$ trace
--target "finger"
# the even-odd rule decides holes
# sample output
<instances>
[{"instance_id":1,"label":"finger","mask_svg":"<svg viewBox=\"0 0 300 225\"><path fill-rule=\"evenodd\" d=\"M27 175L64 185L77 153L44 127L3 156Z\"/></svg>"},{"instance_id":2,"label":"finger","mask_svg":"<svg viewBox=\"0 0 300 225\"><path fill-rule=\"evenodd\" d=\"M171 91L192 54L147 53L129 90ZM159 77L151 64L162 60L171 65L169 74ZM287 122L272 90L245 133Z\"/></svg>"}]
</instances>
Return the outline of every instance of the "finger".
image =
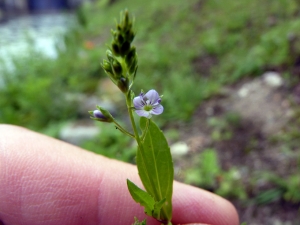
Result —
<instances>
[{"instance_id":1,"label":"finger","mask_svg":"<svg viewBox=\"0 0 300 225\"><path fill-rule=\"evenodd\" d=\"M2 125L0 129L0 218L4 224L37 224L42 225L47 224L116 224L132 224L134 215L141 219L146 218L141 207L132 200L126 186L127 178L141 186L135 166L102 157L63 142L14 126ZM176 223L205 223L219 225L234 225L238 224L237 214L232 205L223 199L202 190L175 182L174 189L174 203L173 218ZM156 225L160 223L148 217L148 225Z\"/></svg>"}]
</instances>

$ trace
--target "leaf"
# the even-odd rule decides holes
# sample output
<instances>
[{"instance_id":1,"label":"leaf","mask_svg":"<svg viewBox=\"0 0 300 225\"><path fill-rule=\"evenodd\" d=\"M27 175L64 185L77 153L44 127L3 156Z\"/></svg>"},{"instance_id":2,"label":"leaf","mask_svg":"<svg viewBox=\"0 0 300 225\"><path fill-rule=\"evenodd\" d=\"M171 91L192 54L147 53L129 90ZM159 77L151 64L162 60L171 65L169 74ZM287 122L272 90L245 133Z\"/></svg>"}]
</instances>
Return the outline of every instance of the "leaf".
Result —
<instances>
[{"instance_id":1,"label":"leaf","mask_svg":"<svg viewBox=\"0 0 300 225\"><path fill-rule=\"evenodd\" d=\"M162 132L152 120L148 120L149 124L147 129L145 129L147 123L147 119L142 117L140 121L140 125L143 130L144 128L146 133L141 145L138 149L137 154L137 165L140 177L145 188L148 193L154 198L155 202L160 202L165 198L166 200L163 204L161 211L162 212L157 214L160 216L159 220L163 220L170 221L172 216L172 204L173 178L174 175L173 164L169 146L165 137Z\"/></svg>"},{"instance_id":2,"label":"leaf","mask_svg":"<svg viewBox=\"0 0 300 225\"><path fill-rule=\"evenodd\" d=\"M145 208L144 210L147 215L152 216L154 209L155 202L152 196L148 194L148 193L141 189L132 182L131 181L127 179L127 185L130 193L133 199L142 206L146 207Z\"/></svg>"},{"instance_id":3,"label":"leaf","mask_svg":"<svg viewBox=\"0 0 300 225\"><path fill-rule=\"evenodd\" d=\"M135 221L134 224L131 225L146 225L146 220L145 218L142 222L138 222L140 221L135 217L134 218Z\"/></svg>"}]
</instances>

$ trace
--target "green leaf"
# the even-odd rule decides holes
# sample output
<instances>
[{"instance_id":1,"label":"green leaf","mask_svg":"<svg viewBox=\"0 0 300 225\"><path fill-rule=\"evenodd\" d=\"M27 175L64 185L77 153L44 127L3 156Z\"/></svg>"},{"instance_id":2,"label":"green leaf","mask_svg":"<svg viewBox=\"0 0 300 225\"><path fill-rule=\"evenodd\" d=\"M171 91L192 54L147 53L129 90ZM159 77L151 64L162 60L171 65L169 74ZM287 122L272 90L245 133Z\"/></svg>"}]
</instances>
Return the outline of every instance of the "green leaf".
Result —
<instances>
[{"instance_id":1,"label":"green leaf","mask_svg":"<svg viewBox=\"0 0 300 225\"><path fill-rule=\"evenodd\" d=\"M146 225L146 219L142 220L144 221L139 222L139 221L135 216L134 219L135 220L134 224L131 225Z\"/></svg>"},{"instance_id":2,"label":"green leaf","mask_svg":"<svg viewBox=\"0 0 300 225\"><path fill-rule=\"evenodd\" d=\"M155 202L152 196L148 194L148 193L141 189L129 180L127 178L127 185L130 193L133 199L142 206L146 207L145 208L144 210L147 215L152 216L154 210Z\"/></svg>"},{"instance_id":3,"label":"green leaf","mask_svg":"<svg viewBox=\"0 0 300 225\"><path fill-rule=\"evenodd\" d=\"M156 218L163 221L170 221L172 216L172 204L173 178L174 175L173 164L169 146L165 137L162 132L152 120L148 120L149 122L148 128L145 130L146 134L141 144L138 149L137 154L137 165L140 177L145 188L148 193L154 198L155 202L159 202L165 199L160 213L155 213L161 218ZM141 128L145 129L147 121L146 118L141 117L140 124Z\"/></svg>"}]
</instances>

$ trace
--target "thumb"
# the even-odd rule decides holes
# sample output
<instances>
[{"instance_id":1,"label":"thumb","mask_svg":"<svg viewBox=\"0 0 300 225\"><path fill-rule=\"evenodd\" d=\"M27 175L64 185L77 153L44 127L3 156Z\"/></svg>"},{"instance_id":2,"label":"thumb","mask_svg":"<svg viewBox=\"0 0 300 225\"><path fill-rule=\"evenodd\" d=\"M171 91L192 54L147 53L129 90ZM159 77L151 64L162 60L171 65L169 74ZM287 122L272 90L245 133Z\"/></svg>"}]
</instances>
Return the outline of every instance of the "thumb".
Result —
<instances>
[{"instance_id":1,"label":"thumb","mask_svg":"<svg viewBox=\"0 0 300 225\"><path fill-rule=\"evenodd\" d=\"M62 224L67 225L92 224L115 225L132 224L134 215L141 220L146 217L141 207L132 200L126 185L127 178L142 187L135 166L106 158L54 139L22 128L6 125L0 125L0 220L7 225L14 224L35 225L53 225ZM175 182L173 198L173 219L175 224L194 223L221 225L238 225L237 213L230 203L219 197L203 190ZM160 225L153 218L147 218L147 225Z\"/></svg>"}]
</instances>

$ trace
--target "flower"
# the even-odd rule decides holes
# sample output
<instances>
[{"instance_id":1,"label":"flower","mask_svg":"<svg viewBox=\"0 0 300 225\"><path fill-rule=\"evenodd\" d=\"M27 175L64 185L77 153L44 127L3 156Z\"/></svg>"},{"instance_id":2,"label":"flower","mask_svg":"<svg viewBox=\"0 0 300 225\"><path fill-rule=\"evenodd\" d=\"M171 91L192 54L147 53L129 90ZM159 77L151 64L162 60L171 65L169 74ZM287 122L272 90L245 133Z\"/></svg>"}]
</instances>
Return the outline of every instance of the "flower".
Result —
<instances>
[{"instance_id":1,"label":"flower","mask_svg":"<svg viewBox=\"0 0 300 225\"><path fill-rule=\"evenodd\" d=\"M161 99L159 95L156 91L152 89L153 90L148 91L146 94L142 93L138 96L133 99L133 100L135 111L139 116L148 118L149 119L151 118L152 114L154 115L158 115L162 113L164 109L162 105L159 103L161 103Z\"/></svg>"}]
</instances>

